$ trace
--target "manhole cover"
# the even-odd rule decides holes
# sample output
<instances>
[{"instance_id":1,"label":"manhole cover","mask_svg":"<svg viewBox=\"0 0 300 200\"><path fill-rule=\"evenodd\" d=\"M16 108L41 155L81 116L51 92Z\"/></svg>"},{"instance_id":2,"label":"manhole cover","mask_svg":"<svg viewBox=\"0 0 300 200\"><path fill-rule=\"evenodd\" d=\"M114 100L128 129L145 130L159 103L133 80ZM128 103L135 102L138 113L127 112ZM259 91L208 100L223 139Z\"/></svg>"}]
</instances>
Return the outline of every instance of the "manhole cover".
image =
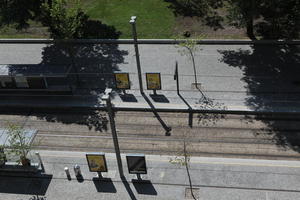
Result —
<instances>
[{"instance_id":1,"label":"manhole cover","mask_svg":"<svg viewBox=\"0 0 300 200\"><path fill-rule=\"evenodd\" d=\"M199 190L201 189L197 188L192 188L194 189L189 188L185 188L185 199L188 200L192 199L194 200L195 197L195 199L199 199ZM193 190L193 194L192 196L192 192ZM194 197L193 196L194 194Z\"/></svg>"},{"instance_id":2,"label":"manhole cover","mask_svg":"<svg viewBox=\"0 0 300 200\"><path fill-rule=\"evenodd\" d=\"M197 83L196 85L196 83L192 83L191 85L191 89L203 89L201 87L201 83Z\"/></svg>"}]
</instances>

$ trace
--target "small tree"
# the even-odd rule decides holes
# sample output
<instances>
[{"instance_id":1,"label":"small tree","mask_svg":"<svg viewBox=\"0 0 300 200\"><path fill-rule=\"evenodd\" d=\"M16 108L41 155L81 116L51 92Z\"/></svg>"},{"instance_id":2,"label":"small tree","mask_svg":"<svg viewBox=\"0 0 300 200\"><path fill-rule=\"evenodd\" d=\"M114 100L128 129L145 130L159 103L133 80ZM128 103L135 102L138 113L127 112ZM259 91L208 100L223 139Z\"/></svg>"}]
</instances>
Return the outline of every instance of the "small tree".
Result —
<instances>
[{"instance_id":1,"label":"small tree","mask_svg":"<svg viewBox=\"0 0 300 200\"><path fill-rule=\"evenodd\" d=\"M177 47L182 47L179 49L179 53L183 56L187 56L191 59L193 68L194 76L195 85L197 89L199 89L198 86L197 73L195 61L194 57L195 51L196 53L199 49L199 47L197 45L197 40L200 40L200 38L196 38L198 39L187 39L184 41L179 43Z\"/></svg>"},{"instance_id":2,"label":"small tree","mask_svg":"<svg viewBox=\"0 0 300 200\"><path fill-rule=\"evenodd\" d=\"M8 133L9 137L8 140L9 144L8 151L9 154L12 154L18 157L18 161L22 163L24 165L30 165L30 161L27 157L28 152L32 149L32 148L31 144L28 143L26 139L27 139L25 130L21 127L17 125L11 124L8 127Z\"/></svg>"},{"instance_id":3,"label":"small tree","mask_svg":"<svg viewBox=\"0 0 300 200\"><path fill-rule=\"evenodd\" d=\"M183 143L183 151L178 154L175 158L170 158L169 162L172 164L178 164L182 166L185 166L188 177L190 188L191 194L194 200L197 200L194 194L193 190L193 186L190 174L190 169L189 171L190 163L190 156L187 150L186 145L186 134L184 134Z\"/></svg>"}]
</instances>

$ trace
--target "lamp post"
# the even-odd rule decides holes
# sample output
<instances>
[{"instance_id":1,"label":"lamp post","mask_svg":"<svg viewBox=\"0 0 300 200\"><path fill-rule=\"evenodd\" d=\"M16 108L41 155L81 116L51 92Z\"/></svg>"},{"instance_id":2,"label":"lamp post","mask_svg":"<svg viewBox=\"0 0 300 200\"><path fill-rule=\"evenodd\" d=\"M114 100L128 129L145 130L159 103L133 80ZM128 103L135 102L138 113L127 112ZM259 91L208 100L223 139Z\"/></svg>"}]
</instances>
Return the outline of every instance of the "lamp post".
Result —
<instances>
[{"instance_id":1,"label":"lamp post","mask_svg":"<svg viewBox=\"0 0 300 200\"><path fill-rule=\"evenodd\" d=\"M135 16L131 16L131 20L129 22L132 26L132 32L134 43L136 58L137 67L139 82L140 93L142 94L144 93L143 91L143 87L142 78L141 69L139 53L138 45L137 40L136 22L137 17Z\"/></svg>"},{"instance_id":2,"label":"lamp post","mask_svg":"<svg viewBox=\"0 0 300 200\"><path fill-rule=\"evenodd\" d=\"M123 170L122 163L119 146L116 130L114 117L114 113L113 113L111 100L110 96L112 89L108 88L105 90L105 94L100 98L106 102L107 111L109 116L110 126L111 124L111 129L114 145L116 156L118 166L119 174L121 178L125 176L124 175Z\"/></svg>"}]
</instances>

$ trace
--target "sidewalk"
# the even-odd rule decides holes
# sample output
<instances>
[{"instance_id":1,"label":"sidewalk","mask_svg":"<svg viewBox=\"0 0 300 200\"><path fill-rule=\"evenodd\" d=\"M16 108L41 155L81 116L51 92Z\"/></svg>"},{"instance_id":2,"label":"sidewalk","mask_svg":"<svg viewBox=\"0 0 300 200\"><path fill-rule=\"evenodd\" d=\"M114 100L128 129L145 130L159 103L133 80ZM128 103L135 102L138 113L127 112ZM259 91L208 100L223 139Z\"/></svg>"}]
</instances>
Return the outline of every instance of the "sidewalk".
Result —
<instances>
[{"instance_id":1,"label":"sidewalk","mask_svg":"<svg viewBox=\"0 0 300 200\"><path fill-rule=\"evenodd\" d=\"M157 95L153 95L153 92L145 90L145 96L142 96L138 90L127 90L125 95L114 91L112 94L112 100L115 110L132 111L151 111L151 106L158 111L165 112L199 112L204 111L232 113L240 114L271 113L300 113L300 101L290 99L282 102L282 98L290 98L285 94L281 94L281 97L275 96L271 98L273 99L264 101L259 105L249 103L249 98L245 92L235 93L237 92L219 92L216 96L215 92L204 92L205 98L203 96L198 90L194 91L182 91L179 96L176 91L157 91ZM4 109L6 108L33 109L38 109L42 108L49 109L54 109L58 108L63 109L76 109L80 110L89 109L95 109L104 110L106 106L105 103L101 99L103 92L98 91L91 94L83 93L81 91L77 91L74 95L21 95L15 94L12 96L1 95L0 103L0 107ZM149 104L150 101L152 105Z\"/></svg>"},{"instance_id":2,"label":"sidewalk","mask_svg":"<svg viewBox=\"0 0 300 200\"><path fill-rule=\"evenodd\" d=\"M267 113L273 112L282 113L300 113L300 90L298 78L299 70L299 45L285 47L278 45L273 45L227 44L222 43L213 45L205 44L197 46L198 50L194 54L197 82L201 84L200 88L207 98L213 100L213 107L203 104L202 94L192 86L195 82L193 64L188 55L181 55L181 49L172 44L139 44L139 50L144 90L146 87L145 73L154 72L160 73L162 90L156 92L161 96L155 100L149 95L152 91L143 90L158 111L183 111L212 110L210 109L221 110L225 109L232 112L247 114L252 112ZM113 78L104 83L102 80L107 72L110 76L115 72L123 72L130 74L131 90L126 93L134 95L122 99L117 93L113 99L115 108L121 110L146 110L151 111L149 105L139 92L139 83L137 73L135 52L133 44L119 44L97 45L97 49L83 44L82 48L75 60L76 64L83 69L82 74L88 80L87 85L95 85L99 88L103 88L107 85L112 86ZM97 90L94 95L75 92L74 96L60 95L13 96L17 94L5 96L0 95L0 108L18 106L24 108L34 107L39 108L50 108L81 109L93 108L102 109L103 105L100 98L101 93ZM2 64L66 64L70 63L63 52L53 46L41 43L34 44L0 44L0 60ZM181 98L176 91L177 86L174 76L176 61L178 65L179 81ZM97 74L97 82L86 77Z\"/></svg>"},{"instance_id":3,"label":"sidewalk","mask_svg":"<svg viewBox=\"0 0 300 200\"><path fill-rule=\"evenodd\" d=\"M188 190L189 186L188 179L185 167L175 164L169 162L170 156L146 155L146 159L148 170L148 175L142 175L143 183L135 182L136 176L128 173L125 155L122 155L124 172L126 178L121 180L118 173L115 155L110 153L106 154L108 172L103 174L104 180L100 181L97 177L96 173L89 172L84 152L40 151L45 167L45 173L38 176L21 177L1 176L0 185L0 200L33 199L37 195L42 199L52 200L53 199L75 200L92 199L120 199L124 200L131 199L170 199L174 200L191 199ZM191 157L190 172L194 188L194 194L200 200L236 200L241 199L245 200L249 199L266 200L294 200L300 198L299 182L300 172L300 161L277 161L215 158ZM75 164L79 164L81 168L83 179L76 179L74 174L73 167ZM71 180L68 180L64 171L64 167L69 167L71 175Z\"/></svg>"}]
</instances>

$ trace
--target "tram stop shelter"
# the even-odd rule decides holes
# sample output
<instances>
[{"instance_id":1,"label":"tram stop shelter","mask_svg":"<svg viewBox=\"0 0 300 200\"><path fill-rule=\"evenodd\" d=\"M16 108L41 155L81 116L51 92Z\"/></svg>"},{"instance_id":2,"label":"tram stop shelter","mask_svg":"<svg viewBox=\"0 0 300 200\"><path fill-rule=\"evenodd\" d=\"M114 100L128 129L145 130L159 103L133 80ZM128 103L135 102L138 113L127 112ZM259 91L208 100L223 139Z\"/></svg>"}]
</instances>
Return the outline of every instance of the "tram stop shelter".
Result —
<instances>
[{"instance_id":1,"label":"tram stop shelter","mask_svg":"<svg viewBox=\"0 0 300 200\"><path fill-rule=\"evenodd\" d=\"M57 65L35 64L0 64L0 92L7 91L43 91L56 92L71 91L74 85L73 78L70 74L71 69L72 69L71 65Z\"/></svg>"}]
</instances>

